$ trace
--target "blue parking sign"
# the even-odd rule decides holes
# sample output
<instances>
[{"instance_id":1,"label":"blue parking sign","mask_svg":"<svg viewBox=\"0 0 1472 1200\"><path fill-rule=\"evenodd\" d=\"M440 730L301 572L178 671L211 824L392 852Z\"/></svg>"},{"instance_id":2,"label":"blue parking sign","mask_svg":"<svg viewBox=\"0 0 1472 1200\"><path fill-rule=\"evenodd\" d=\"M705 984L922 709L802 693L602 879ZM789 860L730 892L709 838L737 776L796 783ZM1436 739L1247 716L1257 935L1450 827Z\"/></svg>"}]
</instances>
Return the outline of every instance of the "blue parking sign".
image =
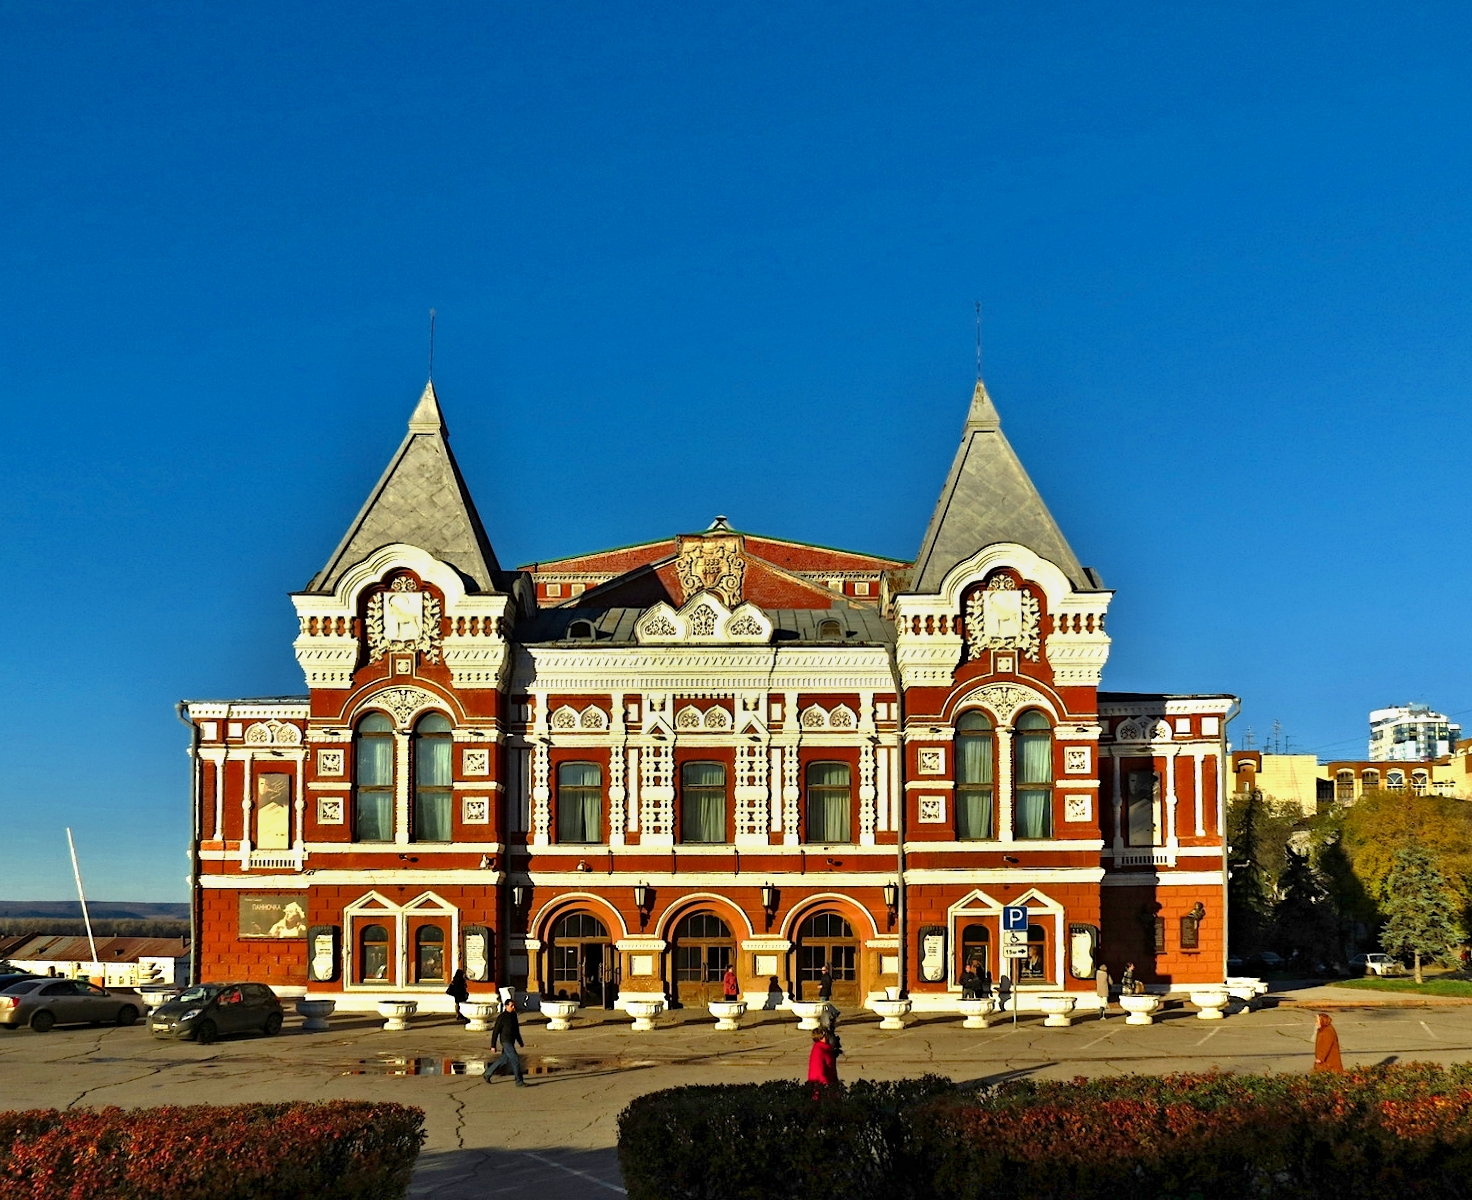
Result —
<instances>
[{"instance_id":1,"label":"blue parking sign","mask_svg":"<svg viewBox=\"0 0 1472 1200\"><path fill-rule=\"evenodd\" d=\"M1001 928L1003 932L1012 931L1026 931L1028 926L1026 905L1007 905L1002 908Z\"/></svg>"}]
</instances>

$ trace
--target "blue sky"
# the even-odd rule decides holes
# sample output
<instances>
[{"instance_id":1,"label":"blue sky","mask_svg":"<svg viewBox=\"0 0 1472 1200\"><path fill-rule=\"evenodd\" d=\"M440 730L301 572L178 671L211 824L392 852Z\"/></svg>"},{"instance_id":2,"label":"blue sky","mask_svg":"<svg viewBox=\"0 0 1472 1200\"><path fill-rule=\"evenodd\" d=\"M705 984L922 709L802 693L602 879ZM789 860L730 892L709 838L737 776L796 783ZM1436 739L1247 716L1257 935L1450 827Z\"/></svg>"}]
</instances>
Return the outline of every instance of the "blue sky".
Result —
<instances>
[{"instance_id":1,"label":"blue sky","mask_svg":"<svg viewBox=\"0 0 1472 1200\"><path fill-rule=\"evenodd\" d=\"M1472 718L1463 618L1471 570L1462 551L1469 365L1472 9L1453 3L706 5L70 4L3 0L0 20L0 283L3 287L0 536L13 586L0 759L0 898L68 898L65 825L73 826L91 896L184 899L188 769L178 699L300 693L289 594L321 566L395 447L425 378L427 311L439 312L435 376L456 451L503 563L513 564L697 529L722 512L740 528L903 557L914 555L958 439L974 375L974 303L984 304L984 374L1008 433L1078 554L1115 589L1108 689L1232 692L1244 700L1233 731L1331 757L1362 754L1369 709L1412 700Z\"/></svg>"}]
</instances>

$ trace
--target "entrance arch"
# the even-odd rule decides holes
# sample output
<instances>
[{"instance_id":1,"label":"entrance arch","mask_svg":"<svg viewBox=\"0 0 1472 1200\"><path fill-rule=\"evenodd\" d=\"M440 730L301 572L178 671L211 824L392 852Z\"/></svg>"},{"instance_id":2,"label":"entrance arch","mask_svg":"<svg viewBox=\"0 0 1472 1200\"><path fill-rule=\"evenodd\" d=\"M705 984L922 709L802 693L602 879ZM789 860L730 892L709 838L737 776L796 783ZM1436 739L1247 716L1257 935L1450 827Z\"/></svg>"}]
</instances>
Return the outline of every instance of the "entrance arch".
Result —
<instances>
[{"instance_id":1,"label":"entrance arch","mask_svg":"<svg viewBox=\"0 0 1472 1200\"><path fill-rule=\"evenodd\" d=\"M806 917L798 927L795 941L797 998L801 1001L818 1000L825 965L829 969L833 981L832 1000L839 1007L857 1008L861 1000L859 989L860 943L850 923L839 913L831 910L820 910Z\"/></svg>"},{"instance_id":2,"label":"entrance arch","mask_svg":"<svg viewBox=\"0 0 1472 1200\"><path fill-rule=\"evenodd\" d=\"M672 984L674 1000L683 1005L702 1005L722 998L724 971L736 963L736 944L730 926L711 910L699 909L686 915L675 925L671 935Z\"/></svg>"},{"instance_id":3,"label":"entrance arch","mask_svg":"<svg viewBox=\"0 0 1472 1200\"><path fill-rule=\"evenodd\" d=\"M548 994L555 997L564 994L586 1006L603 1006L606 990L615 985L614 976L615 957L608 929L600 919L587 912L575 911L560 917L552 927L548 951Z\"/></svg>"}]
</instances>

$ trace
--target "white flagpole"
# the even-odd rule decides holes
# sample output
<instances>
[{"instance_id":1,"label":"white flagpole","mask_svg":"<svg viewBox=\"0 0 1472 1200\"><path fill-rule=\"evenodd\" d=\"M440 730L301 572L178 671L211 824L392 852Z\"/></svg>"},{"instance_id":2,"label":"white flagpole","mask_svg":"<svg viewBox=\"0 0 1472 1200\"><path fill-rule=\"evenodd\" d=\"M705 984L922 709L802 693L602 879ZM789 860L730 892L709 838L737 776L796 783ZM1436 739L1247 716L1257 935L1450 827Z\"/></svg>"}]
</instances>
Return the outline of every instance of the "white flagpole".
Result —
<instances>
[{"instance_id":1,"label":"white flagpole","mask_svg":"<svg viewBox=\"0 0 1472 1200\"><path fill-rule=\"evenodd\" d=\"M86 929L93 962L100 969L102 965L98 957L92 928L86 902L71 828L67 826L66 831L72 864Z\"/></svg>"}]
</instances>

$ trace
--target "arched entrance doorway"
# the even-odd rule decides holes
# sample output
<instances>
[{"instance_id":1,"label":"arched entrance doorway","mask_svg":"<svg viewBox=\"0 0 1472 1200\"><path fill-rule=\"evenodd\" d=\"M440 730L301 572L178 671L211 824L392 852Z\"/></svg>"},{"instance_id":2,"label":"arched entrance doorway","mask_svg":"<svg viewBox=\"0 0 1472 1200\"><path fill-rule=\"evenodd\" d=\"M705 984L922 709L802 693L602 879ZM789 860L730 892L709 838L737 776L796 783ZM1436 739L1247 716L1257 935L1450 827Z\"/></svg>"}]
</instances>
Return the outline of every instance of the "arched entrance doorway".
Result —
<instances>
[{"instance_id":1,"label":"arched entrance doorway","mask_svg":"<svg viewBox=\"0 0 1472 1200\"><path fill-rule=\"evenodd\" d=\"M967 920L960 927L960 971L963 973L971 969L979 974L983 969L996 977L996 968L992 960L989 930L980 920Z\"/></svg>"},{"instance_id":2,"label":"arched entrance doorway","mask_svg":"<svg viewBox=\"0 0 1472 1200\"><path fill-rule=\"evenodd\" d=\"M829 968L833 980L832 999L837 1007L857 1007L861 998L859 994L859 944L850 924L836 912L818 912L805 919L799 927L796 942L798 1000L813 1001L818 999L824 965Z\"/></svg>"},{"instance_id":3,"label":"arched entrance doorway","mask_svg":"<svg viewBox=\"0 0 1472 1200\"><path fill-rule=\"evenodd\" d=\"M574 912L559 919L553 927L549 949L549 993L554 996L565 994L586 1006L601 1006L605 1001L605 991L614 981L614 956L607 928L600 920L588 913Z\"/></svg>"},{"instance_id":4,"label":"arched entrance doorway","mask_svg":"<svg viewBox=\"0 0 1472 1200\"><path fill-rule=\"evenodd\" d=\"M735 943L729 926L711 911L696 911L685 916L675 927L672 938L673 978L674 1000L683 1005L702 1005L722 997L722 982L726 969L735 963Z\"/></svg>"}]
</instances>

